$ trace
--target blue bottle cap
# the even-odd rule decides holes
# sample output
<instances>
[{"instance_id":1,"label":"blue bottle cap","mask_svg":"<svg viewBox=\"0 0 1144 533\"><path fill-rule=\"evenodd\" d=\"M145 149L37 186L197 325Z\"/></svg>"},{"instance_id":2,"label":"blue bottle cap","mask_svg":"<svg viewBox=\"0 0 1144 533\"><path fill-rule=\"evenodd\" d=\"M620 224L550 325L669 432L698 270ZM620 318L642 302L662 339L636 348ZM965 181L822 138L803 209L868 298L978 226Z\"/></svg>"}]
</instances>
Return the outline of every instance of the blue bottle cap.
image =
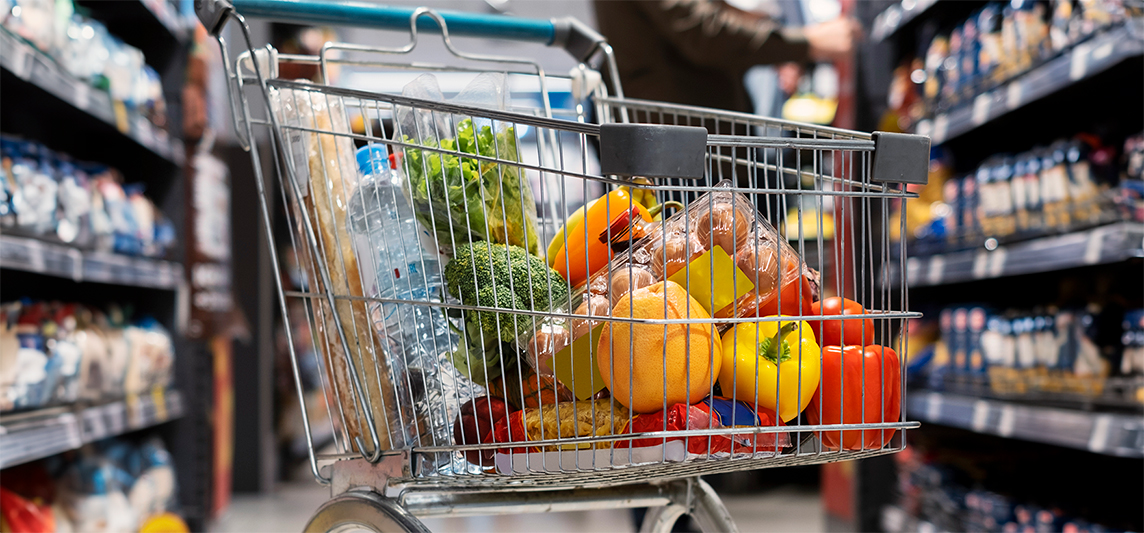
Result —
<instances>
[{"instance_id":1,"label":"blue bottle cap","mask_svg":"<svg viewBox=\"0 0 1144 533\"><path fill-rule=\"evenodd\" d=\"M356 153L356 159L360 170L363 175L369 175L378 173L389 168L388 152L385 146L380 144L370 144L359 149Z\"/></svg>"}]
</instances>

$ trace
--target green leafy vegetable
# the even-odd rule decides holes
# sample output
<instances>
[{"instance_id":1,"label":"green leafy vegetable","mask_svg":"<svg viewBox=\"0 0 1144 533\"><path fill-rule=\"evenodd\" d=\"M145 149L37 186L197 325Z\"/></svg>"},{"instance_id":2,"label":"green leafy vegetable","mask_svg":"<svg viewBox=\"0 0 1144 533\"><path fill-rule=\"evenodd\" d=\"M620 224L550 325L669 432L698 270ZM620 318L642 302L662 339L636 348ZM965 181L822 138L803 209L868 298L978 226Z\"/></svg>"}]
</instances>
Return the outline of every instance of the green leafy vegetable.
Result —
<instances>
[{"instance_id":1,"label":"green leafy vegetable","mask_svg":"<svg viewBox=\"0 0 1144 533\"><path fill-rule=\"evenodd\" d=\"M418 220L437 235L439 245L446 250L474 240L484 240L523 247L531 254L540 257L536 207L531 189L519 166L464 157L455 152L478 155L504 161L519 161L515 131L511 127L495 133L491 126L483 126L476 130L470 118L457 123L456 138L426 139L418 143L405 136L404 142L442 150L449 153L411 148L404 149L407 184Z\"/></svg>"}]
</instances>

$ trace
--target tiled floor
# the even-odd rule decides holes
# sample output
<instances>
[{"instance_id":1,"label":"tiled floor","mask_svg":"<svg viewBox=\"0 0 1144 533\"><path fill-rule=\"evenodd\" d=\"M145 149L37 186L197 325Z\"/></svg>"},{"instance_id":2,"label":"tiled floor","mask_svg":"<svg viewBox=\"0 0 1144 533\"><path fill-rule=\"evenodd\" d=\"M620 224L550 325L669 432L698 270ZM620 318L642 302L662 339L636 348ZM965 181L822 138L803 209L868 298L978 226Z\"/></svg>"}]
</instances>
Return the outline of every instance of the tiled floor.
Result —
<instances>
[{"instance_id":1,"label":"tiled floor","mask_svg":"<svg viewBox=\"0 0 1144 533\"><path fill-rule=\"evenodd\" d=\"M228 511L212 528L217 533L283 533L300 531L314 510L328 498L328 490L313 483L300 482L281 485L273 494L255 496L235 495ZM781 488L758 494L726 496L724 502L742 532L772 532L795 533L824 531L824 526L818 493L801 488ZM582 512L426 519L425 524L434 532L493 532L502 533L525 532L632 532L634 528L630 512L626 509Z\"/></svg>"}]
</instances>

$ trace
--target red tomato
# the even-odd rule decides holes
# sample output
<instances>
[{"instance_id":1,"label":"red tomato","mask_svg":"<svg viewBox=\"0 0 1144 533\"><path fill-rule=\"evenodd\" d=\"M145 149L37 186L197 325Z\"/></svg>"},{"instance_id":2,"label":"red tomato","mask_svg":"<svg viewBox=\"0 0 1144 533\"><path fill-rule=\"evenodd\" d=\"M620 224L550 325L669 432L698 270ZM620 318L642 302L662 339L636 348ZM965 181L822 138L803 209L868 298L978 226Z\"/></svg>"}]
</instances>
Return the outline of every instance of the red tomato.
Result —
<instances>
[{"instance_id":1,"label":"red tomato","mask_svg":"<svg viewBox=\"0 0 1144 533\"><path fill-rule=\"evenodd\" d=\"M874 345L863 347L824 346L822 350L823 366L820 384L806 410L810 424L841 424L897 422L900 416L901 398L900 368L898 355L892 349ZM823 446L831 450L876 450L889 443L896 429L821 432Z\"/></svg>"},{"instance_id":2,"label":"red tomato","mask_svg":"<svg viewBox=\"0 0 1144 533\"><path fill-rule=\"evenodd\" d=\"M821 347L852 345L863 346L874 340L874 323L872 319L844 319L822 320L811 318L807 320L815 334ZM859 315L867 313L862 305L852 300L839 297L832 297L819 302L811 303L811 315Z\"/></svg>"}]
</instances>

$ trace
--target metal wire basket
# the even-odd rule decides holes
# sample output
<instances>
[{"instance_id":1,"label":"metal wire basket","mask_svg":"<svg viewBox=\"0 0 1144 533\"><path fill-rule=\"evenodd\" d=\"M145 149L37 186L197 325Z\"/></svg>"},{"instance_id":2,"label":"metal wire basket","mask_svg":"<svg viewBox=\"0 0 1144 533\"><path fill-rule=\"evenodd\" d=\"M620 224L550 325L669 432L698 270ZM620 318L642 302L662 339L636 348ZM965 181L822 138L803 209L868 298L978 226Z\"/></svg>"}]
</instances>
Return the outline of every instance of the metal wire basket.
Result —
<instances>
[{"instance_id":1,"label":"metal wire basket","mask_svg":"<svg viewBox=\"0 0 1144 533\"><path fill-rule=\"evenodd\" d=\"M319 57L289 56L249 45L233 64L221 37L239 138L248 146L265 129L274 154L274 180L258 179L266 229L273 227L272 205L282 205L291 238L288 258L271 242L274 263L299 265L303 287L278 286L283 315L303 308L322 367L336 451L315 450L308 413L303 409L313 473L338 491L356 485L455 490L468 486L505 490L600 487L733 471L854 459L898 451L906 446L902 430L918 426L905 420L904 354L909 313L906 280L892 284L881 274L891 259L890 227L906 221L889 215L894 204L912 197L905 184L925 180L929 139L912 136L862 133L728 112L629 99L598 81L592 58L615 74L607 43L578 24L556 20L552 37L584 62L568 78L551 76L533 62L457 53L447 32L468 20L424 10L388 10L365 23L409 27L412 43L394 50L328 43ZM403 96L278 78L276 67L285 61L318 64L324 81L330 64L477 74L486 101L434 98L423 79ZM365 6L235 1L242 13L294 18L322 13L329 23L353 20ZM462 68L424 65L386 59L410 51L429 20L458 58L480 63ZM506 78L533 78L539 98L526 106L505 96ZM200 6L200 16L216 33L229 17L244 22L229 4ZM823 303L829 294L862 303L843 312ZM567 105L553 107L550 88L571 87ZM646 206L663 203L675 209L657 218ZM299 357L290 341L292 363L297 381Z\"/></svg>"}]
</instances>

